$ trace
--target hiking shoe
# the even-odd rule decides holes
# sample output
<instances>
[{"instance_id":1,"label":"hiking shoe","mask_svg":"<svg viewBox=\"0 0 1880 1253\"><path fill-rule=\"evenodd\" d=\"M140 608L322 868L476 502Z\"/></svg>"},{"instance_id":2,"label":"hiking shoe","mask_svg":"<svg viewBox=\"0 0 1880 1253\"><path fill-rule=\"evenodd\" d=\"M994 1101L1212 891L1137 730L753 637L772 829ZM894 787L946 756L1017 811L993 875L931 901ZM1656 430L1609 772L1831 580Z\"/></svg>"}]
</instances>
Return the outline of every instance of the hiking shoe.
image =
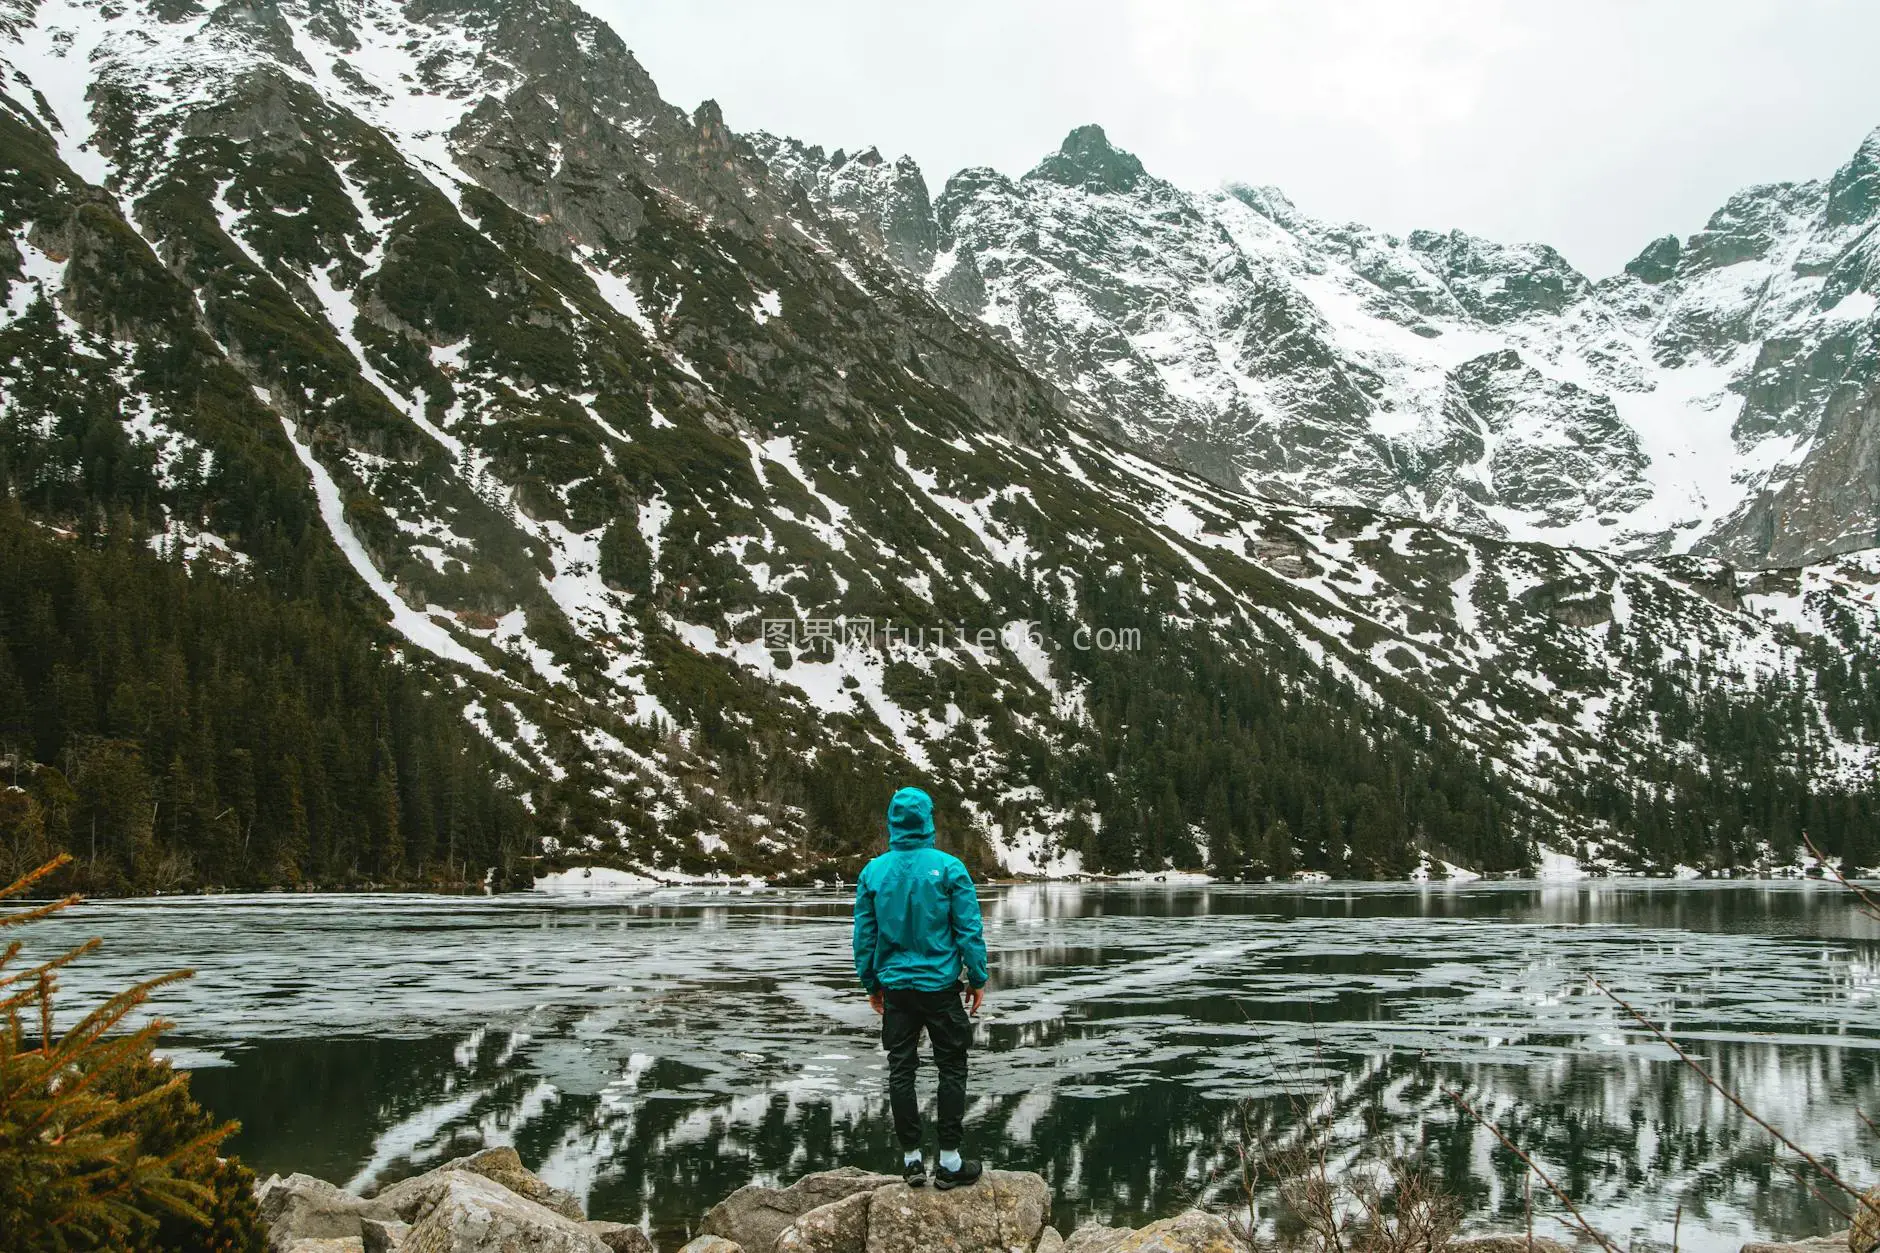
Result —
<instances>
[{"instance_id":1,"label":"hiking shoe","mask_svg":"<svg viewBox=\"0 0 1880 1253\"><path fill-rule=\"evenodd\" d=\"M924 1160L904 1164L903 1176L905 1184L912 1188L924 1187L927 1182L927 1174Z\"/></svg>"},{"instance_id":2,"label":"hiking shoe","mask_svg":"<svg viewBox=\"0 0 1880 1253\"><path fill-rule=\"evenodd\" d=\"M983 1172L982 1164L976 1160L964 1159L957 1171L949 1170L943 1166L936 1166L934 1172L934 1181L937 1189L943 1191L959 1187L969 1186L978 1180Z\"/></svg>"}]
</instances>

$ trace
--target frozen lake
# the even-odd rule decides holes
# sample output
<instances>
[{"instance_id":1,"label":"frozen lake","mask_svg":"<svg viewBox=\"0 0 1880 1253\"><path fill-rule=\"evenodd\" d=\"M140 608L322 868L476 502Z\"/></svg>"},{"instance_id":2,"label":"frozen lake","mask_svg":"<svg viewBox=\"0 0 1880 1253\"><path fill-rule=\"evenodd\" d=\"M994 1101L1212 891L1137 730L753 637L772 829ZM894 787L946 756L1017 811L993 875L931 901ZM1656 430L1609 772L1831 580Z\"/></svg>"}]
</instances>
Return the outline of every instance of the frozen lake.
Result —
<instances>
[{"instance_id":1,"label":"frozen lake","mask_svg":"<svg viewBox=\"0 0 1880 1253\"><path fill-rule=\"evenodd\" d=\"M1519 1169L1447 1102L1438 1085L1460 1086L1546 1163L1620 1242L1668 1243L1681 1204L1683 1248L1723 1251L1751 1235L1817 1235L1838 1221L1747 1124L1586 983L1591 972L1653 1013L1774 1122L1858 1180L1873 1182L1880 1147L1855 1110L1880 1113L1880 932L1833 886L1600 882L1555 885L1225 887L1048 885L990 889L984 896L994 978L974 1060L968 1149L995 1165L1042 1171L1057 1188L1060 1221L1145 1220L1220 1189L1233 1160L1237 1101L1281 1133L1319 1101L1349 1152L1381 1134L1415 1145L1470 1209L1470 1227L1522 1226ZM198 978L162 995L161 1012L185 1025L170 1041L205 1103L246 1125L235 1146L260 1172L301 1170L360 1185L403 1175L484 1143L510 1142L548 1179L585 1197L594 1216L649 1224L675 1246L687 1223L734 1186L842 1164L889 1166L895 1158L872 1014L850 978L845 894L673 889L594 895L215 897L87 904L31 942L100 934L106 947L66 979L67 1006L168 966L195 966Z\"/></svg>"}]
</instances>

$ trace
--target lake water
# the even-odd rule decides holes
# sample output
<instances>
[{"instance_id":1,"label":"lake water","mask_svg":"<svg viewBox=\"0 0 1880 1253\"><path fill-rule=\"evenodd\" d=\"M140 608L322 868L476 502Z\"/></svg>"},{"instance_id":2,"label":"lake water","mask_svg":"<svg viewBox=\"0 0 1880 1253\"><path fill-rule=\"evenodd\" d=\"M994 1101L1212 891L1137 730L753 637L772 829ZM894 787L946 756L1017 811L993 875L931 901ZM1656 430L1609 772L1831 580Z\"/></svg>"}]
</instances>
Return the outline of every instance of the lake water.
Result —
<instances>
[{"instance_id":1,"label":"lake water","mask_svg":"<svg viewBox=\"0 0 1880 1253\"><path fill-rule=\"evenodd\" d=\"M1880 931L1830 885L1600 882L1439 887L1022 886L988 890L984 899L994 978L973 1061L968 1150L1001 1167L1040 1170L1056 1186L1059 1223L1148 1221L1197 1198L1227 1200L1241 1115L1278 1138L1317 1118L1343 1163L1391 1141L1420 1150L1432 1172L1467 1201L1471 1228L1523 1226L1521 1171L1441 1090L1458 1087L1546 1165L1620 1242L1669 1245L1678 1211L1683 1248L1723 1251L1749 1237L1821 1234L1840 1222L1746 1122L1587 982L1593 973L1652 1013L1769 1119L1863 1183L1880 1176L1880 1145L1856 1111L1880 1111ZM896 1159L872 1014L848 974L848 899L838 893L674 889L626 894L535 893L489 898L398 896L227 897L95 903L37 931L33 943L97 933L106 947L66 979L67 1006L175 964L199 973L159 1002L184 1028L169 1039L204 1102L245 1125L235 1147L261 1172L302 1170L364 1188L489 1143L511 1143L548 1179L585 1197L593 1216L646 1224L672 1248L707 1205L741 1184L846 1164L889 1167ZM1550 1200L1536 1196L1537 1233L1559 1234Z\"/></svg>"}]
</instances>

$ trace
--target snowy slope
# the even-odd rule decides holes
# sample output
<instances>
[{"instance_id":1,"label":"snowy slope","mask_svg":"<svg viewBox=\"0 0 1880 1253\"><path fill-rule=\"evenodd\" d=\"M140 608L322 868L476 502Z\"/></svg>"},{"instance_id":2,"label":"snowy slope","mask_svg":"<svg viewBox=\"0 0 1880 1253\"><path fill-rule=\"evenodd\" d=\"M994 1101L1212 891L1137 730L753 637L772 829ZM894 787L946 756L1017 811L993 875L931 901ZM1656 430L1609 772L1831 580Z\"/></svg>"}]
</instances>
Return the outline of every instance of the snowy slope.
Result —
<instances>
[{"instance_id":1,"label":"snowy slope","mask_svg":"<svg viewBox=\"0 0 1880 1253\"><path fill-rule=\"evenodd\" d=\"M1781 718L1778 765L1817 790L1854 792L1872 776L1872 738L1835 698L1876 632L1861 565L1822 567L1788 590L1690 559L1661 566L1557 545L1680 551L1707 540L1800 453L1806 405L1768 389L1759 478L1740 481L1736 375L1782 333L1818 346L1872 305L1870 273L1851 271L1868 192L1792 189L1641 274L1592 285L1547 250L1420 234L1407 241L1304 221L1274 192L1180 193L1087 131L1022 182L968 171L931 207L916 168L733 131L709 102L689 117L666 103L614 33L566 3L514 0L431 6L15 1L0 24L8 122L48 181L35 200L1 185L0 318L57 305L46 334L76 353L205 333L254 391L245 430L297 457L311 502L403 650L450 676L468 719L503 750L551 833L543 847L663 873L807 873L873 839L871 799L887 776L932 779L984 850L1017 871L1074 869L1133 736L1092 711L1116 691L1211 698L1207 664L1261 676L1264 705L1354 725L1368 753L1492 789L1500 841L1625 850L1631 833L1596 783L1636 775L1640 803L1671 804L1715 732L1689 701L1714 694L1743 720ZM214 451L210 424L183 408L127 414L142 439ZM1739 327L1725 289L1755 272L1772 291L1803 254L1827 256ZM1124 618L1149 625L1156 655L1093 659L1083 638ZM110 243L152 272L135 291L92 263ZM238 565L254 536L181 537ZM1203 798L1176 794L1178 818L1203 828ZM1741 860L1738 833L1722 832L1713 859ZM1442 830L1418 830L1432 860L1449 856ZM1353 869L1331 837L1328 868Z\"/></svg>"},{"instance_id":2,"label":"snowy slope","mask_svg":"<svg viewBox=\"0 0 1880 1253\"><path fill-rule=\"evenodd\" d=\"M1033 364L1118 424L1130 440L1231 486L1288 500L1362 504L1514 538L1638 553L1708 551L1750 564L1784 564L1876 542L1869 457L1845 414L1871 397L1880 363L1875 191L1880 131L1828 182L1755 187L1737 195L1690 238L1656 240L1622 274L1593 283L1545 245L1507 246L1457 233L1415 232L1409 238L1306 218L1276 189L1239 186L1197 195L1155 178L1087 126L1021 180L973 169L954 176L937 202L938 251L931 267L911 266L940 297L998 330ZM853 218L867 218L865 190L846 163L760 136L756 141L782 172Z\"/></svg>"}]
</instances>

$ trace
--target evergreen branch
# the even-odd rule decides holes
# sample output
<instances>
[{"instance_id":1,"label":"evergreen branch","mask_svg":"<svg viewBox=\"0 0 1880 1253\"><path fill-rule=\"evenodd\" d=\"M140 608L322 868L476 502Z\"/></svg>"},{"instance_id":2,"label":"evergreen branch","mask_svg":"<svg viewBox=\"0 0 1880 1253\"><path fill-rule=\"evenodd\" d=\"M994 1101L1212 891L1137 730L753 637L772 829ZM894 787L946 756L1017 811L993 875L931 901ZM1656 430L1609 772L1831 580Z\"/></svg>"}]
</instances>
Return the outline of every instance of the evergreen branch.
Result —
<instances>
[{"instance_id":1,"label":"evergreen branch","mask_svg":"<svg viewBox=\"0 0 1880 1253\"><path fill-rule=\"evenodd\" d=\"M78 1069L75 1063L62 1063L55 1057L51 1070L72 1064L77 1072L76 1081L59 1087L60 1094L73 1098L86 1094L94 1082L111 1077L127 1064L146 1055L155 1039L169 1024L158 1021L96 1049L88 1043L70 1049L63 1040L59 1047L60 1054L71 1053L84 1056L87 1064ZM163 1089L154 1089L128 1101L110 1100L110 1110L122 1112L150 1103ZM174 1086L182 1077L176 1076L169 1086Z\"/></svg>"},{"instance_id":2,"label":"evergreen branch","mask_svg":"<svg viewBox=\"0 0 1880 1253\"><path fill-rule=\"evenodd\" d=\"M0 888L0 901L23 894L27 889L51 875L72 861L71 854L62 852L40 867L23 875L8 885ZM75 895L44 908L54 912L77 902L79 898ZM0 926L10 925L19 919L18 915L10 917L0 916Z\"/></svg>"},{"instance_id":3,"label":"evergreen branch","mask_svg":"<svg viewBox=\"0 0 1880 1253\"><path fill-rule=\"evenodd\" d=\"M60 969L99 948L102 942L96 938L92 938L60 955L31 968L16 973L0 976L0 990L15 983L30 980L36 980L41 975ZM8 947L6 954L0 957L0 968L4 967L17 953L21 943L16 941Z\"/></svg>"},{"instance_id":4,"label":"evergreen branch","mask_svg":"<svg viewBox=\"0 0 1880 1253\"><path fill-rule=\"evenodd\" d=\"M22 925L43 919L61 912L80 901L80 896L72 895L61 899L9 914L0 915L0 928ZM10 889L0 889L0 897L5 896Z\"/></svg>"},{"instance_id":5,"label":"evergreen branch","mask_svg":"<svg viewBox=\"0 0 1880 1253\"><path fill-rule=\"evenodd\" d=\"M100 1101L94 1112L67 1126L62 1134L72 1136L88 1133L92 1127L134 1114L185 1087L186 1081L183 1075L176 1075L162 1085L147 1090L132 1098ZM99 1074L109 1074L114 1067L100 1069Z\"/></svg>"}]
</instances>

